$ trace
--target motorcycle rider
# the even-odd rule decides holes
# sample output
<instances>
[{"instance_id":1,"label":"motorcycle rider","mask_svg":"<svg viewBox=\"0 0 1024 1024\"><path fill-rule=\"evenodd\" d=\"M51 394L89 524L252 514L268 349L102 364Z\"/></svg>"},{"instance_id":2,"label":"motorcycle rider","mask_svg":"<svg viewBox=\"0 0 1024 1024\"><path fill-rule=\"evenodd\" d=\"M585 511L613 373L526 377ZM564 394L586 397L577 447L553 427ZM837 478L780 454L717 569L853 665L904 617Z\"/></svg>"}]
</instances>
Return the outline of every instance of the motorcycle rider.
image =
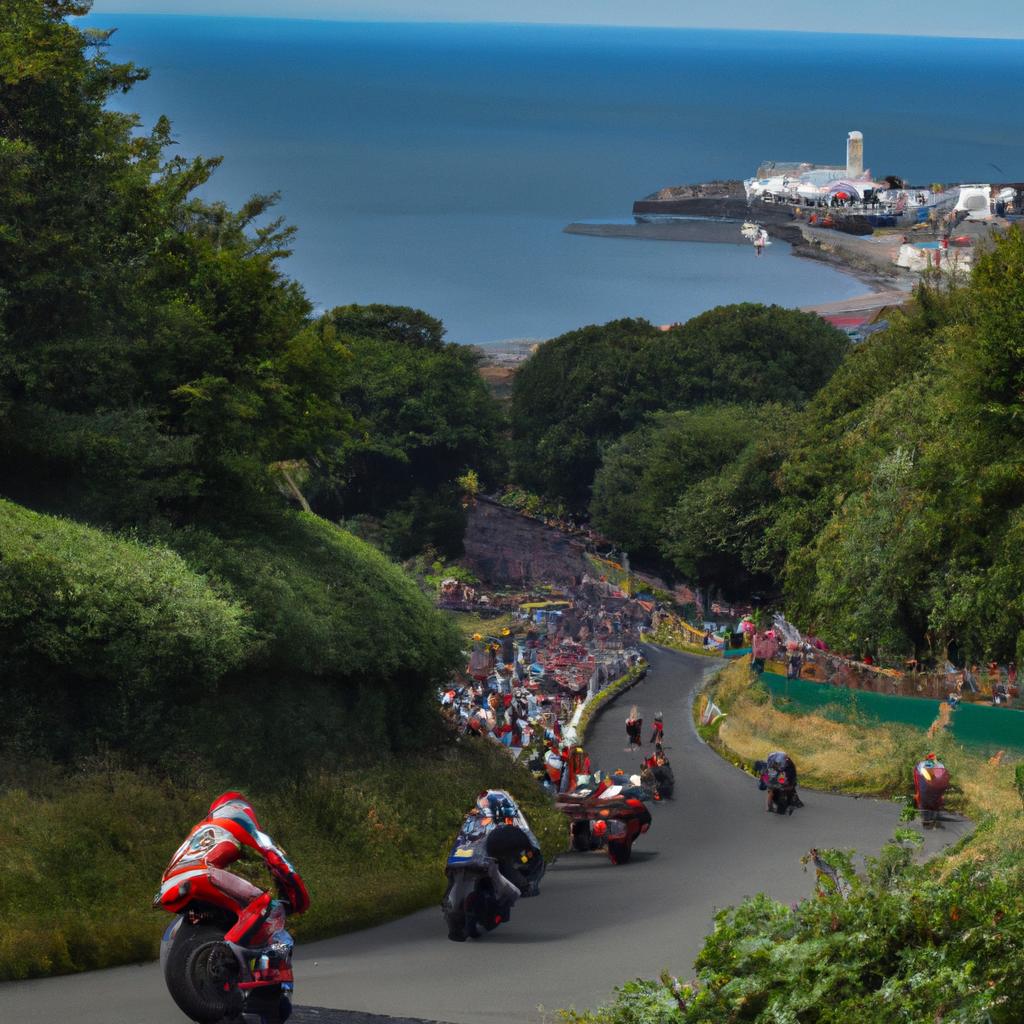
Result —
<instances>
[{"instance_id":1,"label":"motorcycle rider","mask_svg":"<svg viewBox=\"0 0 1024 1024\"><path fill-rule=\"evenodd\" d=\"M788 754L782 751L775 751L769 754L765 762L755 762L755 770L761 770L761 788L766 789L766 810L770 812L772 808L773 794L770 779L784 776L786 780L786 788L792 790L792 802L794 807L802 807L803 803L797 792L797 770L795 764Z\"/></svg>"},{"instance_id":2,"label":"motorcycle rider","mask_svg":"<svg viewBox=\"0 0 1024 1024\"><path fill-rule=\"evenodd\" d=\"M462 828L464 832L479 828L487 831L486 849L488 854L496 859L500 873L517 888L524 897L539 895L539 881L544 869L544 861L540 850L527 831L529 827L524 815L510 796L502 791L486 791L478 797L477 804Z\"/></svg>"},{"instance_id":3,"label":"motorcycle rider","mask_svg":"<svg viewBox=\"0 0 1024 1024\"><path fill-rule=\"evenodd\" d=\"M210 806L208 815L195 826L173 856L162 877L161 893L197 875L206 873L214 885L238 903L240 920L263 895L259 889L225 869L241 858L247 850L255 851L263 860L277 884L281 899L286 902L289 914L299 914L308 909L310 900L305 884L288 860L284 851L261 829L252 806L240 792L228 791L217 797Z\"/></svg>"}]
</instances>

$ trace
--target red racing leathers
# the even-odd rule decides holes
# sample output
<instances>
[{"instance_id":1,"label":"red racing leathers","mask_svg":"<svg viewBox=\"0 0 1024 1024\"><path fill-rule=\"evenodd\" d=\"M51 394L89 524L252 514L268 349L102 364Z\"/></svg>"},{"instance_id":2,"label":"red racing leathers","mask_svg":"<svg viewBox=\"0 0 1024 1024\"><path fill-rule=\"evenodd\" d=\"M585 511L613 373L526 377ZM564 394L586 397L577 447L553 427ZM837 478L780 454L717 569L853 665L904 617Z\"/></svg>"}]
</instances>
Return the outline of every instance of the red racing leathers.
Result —
<instances>
[{"instance_id":1,"label":"red racing leathers","mask_svg":"<svg viewBox=\"0 0 1024 1024\"><path fill-rule=\"evenodd\" d=\"M263 859L275 880L282 898L287 901L289 913L303 913L309 906L309 896L304 882L289 862L283 850L265 833L261 831L253 809L239 793L227 793L215 800L207 817L198 823L173 856L163 875L159 897L165 906L175 901L174 888L185 900L184 893L210 883L237 904L240 920L247 917L246 911L259 901L268 898L259 889L225 869L239 859L246 849L254 851Z\"/></svg>"}]
</instances>

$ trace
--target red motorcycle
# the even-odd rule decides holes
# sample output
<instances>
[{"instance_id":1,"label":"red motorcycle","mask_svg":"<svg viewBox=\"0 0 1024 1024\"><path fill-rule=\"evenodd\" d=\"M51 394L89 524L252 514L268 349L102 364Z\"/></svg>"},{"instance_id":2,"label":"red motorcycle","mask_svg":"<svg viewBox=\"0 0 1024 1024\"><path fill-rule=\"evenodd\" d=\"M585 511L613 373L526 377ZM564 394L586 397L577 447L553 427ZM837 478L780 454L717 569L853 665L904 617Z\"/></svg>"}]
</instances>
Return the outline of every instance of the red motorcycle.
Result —
<instances>
[{"instance_id":1,"label":"red motorcycle","mask_svg":"<svg viewBox=\"0 0 1024 1024\"><path fill-rule=\"evenodd\" d=\"M220 868L206 867L183 872L165 881L152 904L177 916L164 933L159 955L168 990L181 1011L198 1024L214 1024L223 1020L240 1020L242 1013L257 1015L262 1024L284 1024L291 1012L293 939L285 928L288 905L233 874Z\"/></svg>"},{"instance_id":2,"label":"red motorcycle","mask_svg":"<svg viewBox=\"0 0 1024 1024\"><path fill-rule=\"evenodd\" d=\"M653 818L640 796L640 788L620 785L606 778L593 790L585 788L557 796L556 807L570 818L570 837L573 850L586 851L605 847L613 864L624 864L630 860L633 844L640 835L648 831Z\"/></svg>"}]
</instances>

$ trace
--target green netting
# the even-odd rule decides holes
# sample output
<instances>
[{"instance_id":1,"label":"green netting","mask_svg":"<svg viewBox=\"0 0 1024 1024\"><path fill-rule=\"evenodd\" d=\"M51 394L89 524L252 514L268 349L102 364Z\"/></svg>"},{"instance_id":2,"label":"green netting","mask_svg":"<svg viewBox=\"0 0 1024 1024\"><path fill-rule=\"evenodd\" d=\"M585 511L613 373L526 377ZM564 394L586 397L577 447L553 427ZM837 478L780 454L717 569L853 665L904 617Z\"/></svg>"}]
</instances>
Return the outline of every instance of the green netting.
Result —
<instances>
[{"instance_id":1,"label":"green netting","mask_svg":"<svg viewBox=\"0 0 1024 1024\"><path fill-rule=\"evenodd\" d=\"M985 748L993 752L1002 749L1024 752L1024 711L977 704L961 704L953 714L953 734L963 744L977 748Z\"/></svg>"},{"instance_id":2,"label":"green netting","mask_svg":"<svg viewBox=\"0 0 1024 1024\"><path fill-rule=\"evenodd\" d=\"M775 698L785 698L796 711L819 712L826 708L843 717L865 717L885 723L903 724L926 731L937 716L940 702L930 699L881 694L837 687L805 680L791 680L775 673L762 673L761 679ZM1024 712L985 705L961 704L952 714L952 733L958 741L979 751L993 752L1002 749L1024 753Z\"/></svg>"},{"instance_id":3,"label":"green netting","mask_svg":"<svg viewBox=\"0 0 1024 1024\"><path fill-rule=\"evenodd\" d=\"M926 730L937 717L939 701L920 698L886 695L837 687L801 679L791 680L773 673L763 673L761 678L774 696L788 698L799 710L818 711L827 706L836 706L848 714L907 725Z\"/></svg>"}]
</instances>

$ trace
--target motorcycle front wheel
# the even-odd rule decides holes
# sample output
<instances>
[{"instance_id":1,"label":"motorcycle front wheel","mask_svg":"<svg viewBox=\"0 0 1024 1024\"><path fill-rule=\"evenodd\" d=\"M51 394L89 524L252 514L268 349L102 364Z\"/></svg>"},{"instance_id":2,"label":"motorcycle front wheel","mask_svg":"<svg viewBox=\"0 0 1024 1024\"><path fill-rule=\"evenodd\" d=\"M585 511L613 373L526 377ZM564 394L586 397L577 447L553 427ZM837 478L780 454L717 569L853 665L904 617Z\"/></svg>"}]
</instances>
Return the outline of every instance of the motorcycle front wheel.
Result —
<instances>
[{"instance_id":1,"label":"motorcycle front wheel","mask_svg":"<svg viewBox=\"0 0 1024 1024\"><path fill-rule=\"evenodd\" d=\"M215 926L182 926L175 937L168 954L165 966L165 982L174 1001L183 1013L198 1024L212 1024L239 1014L243 1003L243 998L237 987L240 971L238 962L230 948L224 941L223 932Z\"/></svg>"}]
</instances>

